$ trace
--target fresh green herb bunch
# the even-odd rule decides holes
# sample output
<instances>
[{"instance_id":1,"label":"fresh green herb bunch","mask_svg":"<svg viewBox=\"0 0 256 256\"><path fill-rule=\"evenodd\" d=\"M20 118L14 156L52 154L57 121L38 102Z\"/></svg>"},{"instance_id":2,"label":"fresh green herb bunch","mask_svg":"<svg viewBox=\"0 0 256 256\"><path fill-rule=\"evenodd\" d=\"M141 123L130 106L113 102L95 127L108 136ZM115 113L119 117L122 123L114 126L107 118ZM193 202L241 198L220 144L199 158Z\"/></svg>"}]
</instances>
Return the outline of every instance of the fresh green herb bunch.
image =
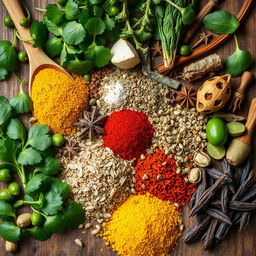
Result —
<instances>
[{"instance_id":1,"label":"fresh green herb bunch","mask_svg":"<svg viewBox=\"0 0 256 256\"><path fill-rule=\"evenodd\" d=\"M167 67L173 67L175 59L181 37L186 27L186 25L192 22L195 15L193 10L196 0L176 0L172 1L168 0L156 2L157 5L155 10L155 14L157 26L157 31L159 35L162 44L164 65Z\"/></svg>"},{"instance_id":2,"label":"fresh green herb bunch","mask_svg":"<svg viewBox=\"0 0 256 256\"><path fill-rule=\"evenodd\" d=\"M28 96L21 90L20 94L9 101L6 97L0 96L0 163L1 161L0 170L4 169L8 172L15 173L19 176L24 194L24 199L16 198L20 188L12 182L9 188L13 195L10 197L4 196L0 202L0 218L2 221L0 224L0 235L6 240L12 242L16 242L30 236L38 240L45 240L55 233L61 233L67 228L74 228L84 222L84 218L85 213L81 205L75 202L69 204L67 201L70 189L68 184L53 176L57 174L60 164L53 156L52 144L48 126L44 125L34 125L27 131L17 115L17 114L26 112L32 108L31 101ZM33 214L32 224L30 226L23 228L16 224L16 209L23 205L28 205L32 208ZM3 180L9 181L10 175L9 176Z\"/></svg>"}]
</instances>

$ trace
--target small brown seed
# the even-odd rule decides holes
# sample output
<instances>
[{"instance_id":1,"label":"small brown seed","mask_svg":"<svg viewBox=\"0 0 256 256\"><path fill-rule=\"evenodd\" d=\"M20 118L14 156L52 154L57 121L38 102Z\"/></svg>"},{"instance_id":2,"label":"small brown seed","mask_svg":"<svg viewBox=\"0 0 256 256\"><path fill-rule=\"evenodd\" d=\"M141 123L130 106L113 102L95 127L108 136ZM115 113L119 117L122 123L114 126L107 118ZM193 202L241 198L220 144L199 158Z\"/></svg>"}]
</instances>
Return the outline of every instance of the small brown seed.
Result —
<instances>
[{"instance_id":1,"label":"small brown seed","mask_svg":"<svg viewBox=\"0 0 256 256\"><path fill-rule=\"evenodd\" d=\"M84 228L88 229L92 227L92 224L90 223L86 223L84 227Z\"/></svg>"},{"instance_id":2,"label":"small brown seed","mask_svg":"<svg viewBox=\"0 0 256 256\"><path fill-rule=\"evenodd\" d=\"M177 208L180 208L180 205L177 203L172 204Z\"/></svg>"},{"instance_id":3,"label":"small brown seed","mask_svg":"<svg viewBox=\"0 0 256 256\"><path fill-rule=\"evenodd\" d=\"M161 174L158 174L157 177L157 181L161 181L162 179L162 178Z\"/></svg>"},{"instance_id":4,"label":"small brown seed","mask_svg":"<svg viewBox=\"0 0 256 256\"><path fill-rule=\"evenodd\" d=\"M182 223L179 227L180 231L182 232L184 229L184 225Z\"/></svg>"},{"instance_id":5,"label":"small brown seed","mask_svg":"<svg viewBox=\"0 0 256 256\"><path fill-rule=\"evenodd\" d=\"M18 247L18 244L16 243L11 242L7 241L5 243L5 248L7 252L16 252Z\"/></svg>"},{"instance_id":6,"label":"small brown seed","mask_svg":"<svg viewBox=\"0 0 256 256\"><path fill-rule=\"evenodd\" d=\"M78 229L80 229L84 228L84 225L82 224L81 223L78 227Z\"/></svg>"},{"instance_id":7,"label":"small brown seed","mask_svg":"<svg viewBox=\"0 0 256 256\"><path fill-rule=\"evenodd\" d=\"M149 178L148 174L144 174L142 178L142 180L146 181L146 180L150 179Z\"/></svg>"},{"instance_id":8,"label":"small brown seed","mask_svg":"<svg viewBox=\"0 0 256 256\"><path fill-rule=\"evenodd\" d=\"M142 185L141 183L141 188L144 189L146 189L146 185L143 183Z\"/></svg>"},{"instance_id":9,"label":"small brown seed","mask_svg":"<svg viewBox=\"0 0 256 256\"><path fill-rule=\"evenodd\" d=\"M197 183L201 181L201 170L198 168L192 168L189 173L188 176L188 181L191 183Z\"/></svg>"},{"instance_id":10,"label":"small brown seed","mask_svg":"<svg viewBox=\"0 0 256 256\"><path fill-rule=\"evenodd\" d=\"M19 227L23 228L28 227L31 223L31 214L29 213L25 213L20 215L17 217L16 223Z\"/></svg>"}]
</instances>

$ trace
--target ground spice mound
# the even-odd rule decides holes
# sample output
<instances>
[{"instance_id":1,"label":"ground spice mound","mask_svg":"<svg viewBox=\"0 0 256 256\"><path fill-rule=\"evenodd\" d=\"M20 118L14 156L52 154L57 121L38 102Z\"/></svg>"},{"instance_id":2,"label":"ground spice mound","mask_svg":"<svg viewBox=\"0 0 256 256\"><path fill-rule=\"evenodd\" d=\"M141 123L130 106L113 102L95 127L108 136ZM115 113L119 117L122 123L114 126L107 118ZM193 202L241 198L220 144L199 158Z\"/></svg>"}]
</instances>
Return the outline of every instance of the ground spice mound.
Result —
<instances>
[{"instance_id":1,"label":"ground spice mound","mask_svg":"<svg viewBox=\"0 0 256 256\"><path fill-rule=\"evenodd\" d=\"M148 194L144 195L137 195L129 198L115 211L110 222L103 224L104 233L103 234L103 238L107 241L106 244L111 245L112 249L122 256L163 256L168 255L168 253L176 244L180 235L179 228L182 222L178 212L174 206L170 202L161 200Z\"/></svg>"},{"instance_id":2,"label":"ground spice mound","mask_svg":"<svg viewBox=\"0 0 256 256\"><path fill-rule=\"evenodd\" d=\"M147 116L143 112L139 112L130 110L124 110L112 113L108 118L106 122L104 127L106 134L102 137L104 142L104 146L110 148L115 154L119 155L122 159L129 160L140 157L140 155L146 153L146 149L150 147L154 132L153 128L149 121Z\"/></svg>"},{"instance_id":3,"label":"ground spice mound","mask_svg":"<svg viewBox=\"0 0 256 256\"><path fill-rule=\"evenodd\" d=\"M34 115L39 124L45 124L49 126L54 133L59 133L65 135L71 135L75 133L76 129L73 125L78 119L82 115L82 111L88 107L89 90L87 84L84 79L80 76L75 75L73 80L63 73L51 68L44 68L35 77L32 87L32 99L34 107Z\"/></svg>"},{"instance_id":4,"label":"ground spice mound","mask_svg":"<svg viewBox=\"0 0 256 256\"><path fill-rule=\"evenodd\" d=\"M82 204L86 211L86 216L91 219L100 219L112 213L130 194L135 192L133 188L134 187L133 170L130 163L115 156L112 151L103 147L103 142L99 139L93 142L83 140L76 137L69 138L65 138L79 144L76 145L80 147L80 152L70 160L63 152L61 148L57 156L61 163L60 174L61 179L69 183L71 187L71 191L74 197L74 199Z\"/></svg>"},{"instance_id":5,"label":"ground spice mound","mask_svg":"<svg viewBox=\"0 0 256 256\"><path fill-rule=\"evenodd\" d=\"M147 154L144 160L140 159L135 166L136 176L136 181L135 188L137 192L144 194L148 192L157 197L163 200L169 200L174 203L178 203L180 205L188 205L192 195L195 192L196 188L195 184L186 183L184 179L187 175L178 175L176 172L177 168L176 164L176 160L172 158L168 158L165 154L163 150L158 150L153 154Z\"/></svg>"}]
</instances>

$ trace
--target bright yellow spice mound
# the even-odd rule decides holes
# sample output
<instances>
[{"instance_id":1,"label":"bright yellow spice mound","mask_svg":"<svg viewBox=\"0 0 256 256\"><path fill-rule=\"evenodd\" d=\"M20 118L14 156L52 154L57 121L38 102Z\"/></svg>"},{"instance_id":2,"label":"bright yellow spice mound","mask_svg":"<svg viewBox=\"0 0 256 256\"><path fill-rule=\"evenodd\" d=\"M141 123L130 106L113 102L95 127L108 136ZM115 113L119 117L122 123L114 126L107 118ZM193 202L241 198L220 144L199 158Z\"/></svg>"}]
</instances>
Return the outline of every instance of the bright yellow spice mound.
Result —
<instances>
[{"instance_id":1,"label":"bright yellow spice mound","mask_svg":"<svg viewBox=\"0 0 256 256\"><path fill-rule=\"evenodd\" d=\"M170 202L161 200L148 194L144 195L136 195L129 198L115 211L110 222L103 224L103 238L107 241L106 244L112 246L112 249L122 256L163 256L168 255L168 252L174 247L178 240L180 235L179 228L182 222L178 212L174 206Z\"/></svg>"},{"instance_id":2,"label":"bright yellow spice mound","mask_svg":"<svg viewBox=\"0 0 256 256\"><path fill-rule=\"evenodd\" d=\"M59 133L65 135L71 135L75 133L76 129L73 124L81 117L83 110L88 108L89 93L89 89L85 80L80 76L75 75L73 80L63 73L51 68L44 68L35 77L32 87L32 99L34 106L34 115L38 123L48 125L54 133Z\"/></svg>"}]
</instances>

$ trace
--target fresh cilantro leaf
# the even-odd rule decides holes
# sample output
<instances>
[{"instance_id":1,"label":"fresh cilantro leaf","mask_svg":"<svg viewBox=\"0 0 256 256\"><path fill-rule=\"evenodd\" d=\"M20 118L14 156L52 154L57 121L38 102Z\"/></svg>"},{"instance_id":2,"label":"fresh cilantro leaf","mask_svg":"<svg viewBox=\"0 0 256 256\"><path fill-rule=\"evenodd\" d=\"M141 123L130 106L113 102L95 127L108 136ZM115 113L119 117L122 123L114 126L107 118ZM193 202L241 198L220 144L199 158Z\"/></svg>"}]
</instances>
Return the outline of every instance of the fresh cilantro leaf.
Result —
<instances>
[{"instance_id":1,"label":"fresh cilantro leaf","mask_svg":"<svg viewBox=\"0 0 256 256\"><path fill-rule=\"evenodd\" d=\"M112 55L110 49L103 46L99 46L94 43L94 44L91 45L88 50L85 54L86 58L90 59L96 67L103 67L107 65L110 61L112 57Z\"/></svg>"},{"instance_id":2,"label":"fresh cilantro leaf","mask_svg":"<svg viewBox=\"0 0 256 256\"><path fill-rule=\"evenodd\" d=\"M85 27L87 23L90 18L91 17L89 8L83 8L81 15L79 17L79 23L80 23Z\"/></svg>"},{"instance_id":3,"label":"fresh cilantro leaf","mask_svg":"<svg viewBox=\"0 0 256 256\"><path fill-rule=\"evenodd\" d=\"M90 18L87 23L86 26L86 28L89 33L90 34L94 36L99 35L103 33L106 27L105 23L104 22L101 18L95 17L94 18Z\"/></svg>"},{"instance_id":4,"label":"fresh cilantro leaf","mask_svg":"<svg viewBox=\"0 0 256 256\"><path fill-rule=\"evenodd\" d=\"M60 63L62 66L66 63L68 58L68 54L66 49L65 44L64 45L61 52L60 59Z\"/></svg>"},{"instance_id":5,"label":"fresh cilantro leaf","mask_svg":"<svg viewBox=\"0 0 256 256\"><path fill-rule=\"evenodd\" d=\"M85 221L85 211L82 206L82 205L76 202L72 202L64 211L63 218L64 222L67 226L69 228L76 228L77 226Z\"/></svg>"},{"instance_id":6,"label":"fresh cilantro leaf","mask_svg":"<svg viewBox=\"0 0 256 256\"><path fill-rule=\"evenodd\" d=\"M10 217L15 219L16 217L16 216L11 205L8 203L2 200L0 200L0 219L4 220L8 220Z\"/></svg>"},{"instance_id":7,"label":"fresh cilantro leaf","mask_svg":"<svg viewBox=\"0 0 256 256\"><path fill-rule=\"evenodd\" d=\"M43 18L44 23L46 26L49 32L56 36L60 36L62 35L64 26L65 26L66 22L64 22L58 25L55 24L48 19L47 16L44 15Z\"/></svg>"},{"instance_id":8,"label":"fresh cilantro leaf","mask_svg":"<svg viewBox=\"0 0 256 256\"><path fill-rule=\"evenodd\" d=\"M42 47L46 41L48 37L48 31L46 25L42 22L37 21L33 21L30 28L30 34L33 40L33 47L37 48L38 47Z\"/></svg>"},{"instance_id":9,"label":"fresh cilantro leaf","mask_svg":"<svg viewBox=\"0 0 256 256\"><path fill-rule=\"evenodd\" d=\"M66 45L66 49L69 55L70 54L78 54L82 53L82 50L78 48L73 47L75 46L70 45Z\"/></svg>"},{"instance_id":10,"label":"fresh cilantro leaf","mask_svg":"<svg viewBox=\"0 0 256 256\"><path fill-rule=\"evenodd\" d=\"M75 22L77 21L71 21L73 22L68 22L64 28L63 33L63 37L65 42L71 45L77 45L83 41L86 35L86 32L82 24Z\"/></svg>"},{"instance_id":11,"label":"fresh cilantro leaf","mask_svg":"<svg viewBox=\"0 0 256 256\"><path fill-rule=\"evenodd\" d=\"M29 231L32 237L37 240L42 241L49 239L51 237L52 233L48 232L46 232L44 228L39 226L35 226L35 227L29 229Z\"/></svg>"},{"instance_id":12,"label":"fresh cilantro leaf","mask_svg":"<svg viewBox=\"0 0 256 256\"><path fill-rule=\"evenodd\" d=\"M28 138L27 145L31 145L33 147L38 150L44 151L46 149L52 144L50 136L48 135L49 131L49 127L46 125L35 125L31 127L28 134Z\"/></svg>"},{"instance_id":13,"label":"fresh cilantro leaf","mask_svg":"<svg viewBox=\"0 0 256 256\"><path fill-rule=\"evenodd\" d=\"M33 107L33 104L31 99L28 94L23 91L23 86L26 81L24 80L23 80L20 85L20 93L16 96L11 99L10 100L10 105L14 108L15 112L20 114L27 113L31 111Z\"/></svg>"},{"instance_id":14,"label":"fresh cilantro leaf","mask_svg":"<svg viewBox=\"0 0 256 256\"><path fill-rule=\"evenodd\" d=\"M37 166L35 170L36 172L40 172L44 174L49 176L53 176L57 174L60 167L60 162L52 157L46 157L43 162L38 165Z\"/></svg>"},{"instance_id":15,"label":"fresh cilantro leaf","mask_svg":"<svg viewBox=\"0 0 256 256\"><path fill-rule=\"evenodd\" d=\"M0 104L9 104L9 100L5 97L4 96L0 96Z\"/></svg>"},{"instance_id":16,"label":"fresh cilantro leaf","mask_svg":"<svg viewBox=\"0 0 256 256\"><path fill-rule=\"evenodd\" d=\"M0 40L0 68L4 69L8 71L13 71L17 69L18 61L18 56L17 51L15 47L15 45L11 44L12 43L6 40L2 40L1 42Z\"/></svg>"},{"instance_id":17,"label":"fresh cilantro leaf","mask_svg":"<svg viewBox=\"0 0 256 256\"><path fill-rule=\"evenodd\" d=\"M5 221L0 223L0 237L1 235L4 239L4 240L12 242L16 242L20 240L21 229L13 223L11 222Z\"/></svg>"},{"instance_id":18,"label":"fresh cilantro leaf","mask_svg":"<svg viewBox=\"0 0 256 256\"><path fill-rule=\"evenodd\" d=\"M8 71L6 69L2 68L0 68L0 81L1 81L5 80L8 74Z\"/></svg>"},{"instance_id":19,"label":"fresh cilantro leaf","mask_svg":"<svg viewBox=\"0 0 256 256\"><path fill-rule=\"evenodd\" d=\"M19 154L18 159L18 163L22 165L34 165L41 162L42 160L42 158L39 152L35 149L31 147L24 150Z\"/></svg>"},{"instance_id":20,"label":"fresh cilantro leaf","mask_svg":"<svg viewBox=\"0 0 256 256\"><path fill-rule=\"evenodd\" d=\"M103 8L97 5L94 5L93 8L93 12L94 16L99 17L101 17L103 14Z\"/></svg>"},{"instance_id":21,"label":"fresh cilantro leaf","mask_svg":"<svg viewBox=\"0 0 256 256\"><path fill-rule=\"evenodd\" d=\"M58 213L62 208L62 204L63 202L61 196L57 193L53 191L48 191L50 192L45 193L44 202L42 209L43 213L45 213L47 215L54 215Z\"/></svg>"},{"instance_id":22,"label":"fresh cilantro leaf","mask_svg":"<svg viewBox=\"0 0 256 256\"><path fill-rule=\"evenodd\" d=\"M121 27L120 23L116 23L114 28L110 31L112 32L106 31L105 30L103 35L107 40L108 41L112 42L116 41L119 36L121 32Z\"/></svg>"},{"instance_id":23,"label":"fresh cilantro leaf","mask_svg":"<svg viewBox=\"0 0 256 256\"><path fill-rule=\"evenodd\" d=\"M60 10L56 4L48 4L46 8L46 12L45 14L48 19L53 23L57 25L61 23L62 22L64 13Z\"/></svg>"},{"instance_id":24,"label":"fresh cilantro leaf","mask_svg":"<svg viewBox=\"0 0 256 256\"><path fill-rule=\"evenodd\" d=\"M66 62L65 66L71 71L78 74L82 75L86 74L90 71L92 70L93 66L91 61L89 60L79 60L77 57L75 60L71 60L67 62Z\"/></svg>"},{"instance_id":25,"label":"fresh cilantro leaf","mask_svg":"<svg viewBox=\"0 0 256 256\"><path fill-rule=\"evenodd\" d=\"M12 108L10 104L5 102L0 102L0 126L7 122L8 120L11 116L12 112Z\"/></svg>"},{"instance_id":26,"label":"fresh cilantro leaf","mask_svg":"<svg viewBox=\"0 0 256 256\"><path fill-rule=\"evenodd\" d=\"M106 15L104 19L105 25L106 25L106 29L107 31L111 31L115 26L115 20L109 17L109 15Z\"/></svg>"},{"instance_id":27,"label":"fresh cilantro leaf","mask_svg":"<svg viewBox=\"0 0 256 256\"><path fill-rule=\"evenodd\" d=\"M47 216L46 220L44 224L44 229L46 232L53 233L63 233L64 230L66 226L64 225L63 224L62 215L60 214L53 216Z\"/></svg>"},{"instance_id":28,"label":"fresh cilantro leaf","mask_svg":"<svg viewBox=\"0 0 256 256\"><path fill-rule=\"evenodd\" d=\"M68 0L66 4L64 10L65 8L65 18L68 20L74 20L78 18L80 13L80 10L78 5L72 0Z\"/></svg>"},{"instance_id":29,"label":"fresh cilantro leaf","mask_svg":"<svg viewBox=\"0 0 256 256\"><path fill-rule=\"evenodd\" d=\"M48 56L52 58L54 58L60 56L63 46L63 44L62 39L54 36L51 36L47 41L44 46L44 49Z\"/></svg>"},{"instance_id":30,"label":"fresh cilantro leaf","mask_svg":"<svg viewBox=\"0 0 256 256\"><path fill-rule=\"evenodd\" d=\"M23 143L26 139L26 130L24 126L21 121L17 118L13 118L15 119L11 119L10 123L8 125L6 135L7 133L8 137L14 140L18 140L19 138Z\"/></svg>"},{"instance_id":31,"label":"fresh cilantro leaf","mask_svg":"<svg viewBox=\"0 0 256 256\"><path fill-rule=\"evenodd\" d=\"M40 189L40 191L41 191L45 184L48 183L49 179L46 175L42 174L38 174L34 176L33 177L27 184L25 188L25 193L31 193L36 191Z\"/></svg>"},{"instance_id":32,"label":"fresh cilantro leaf","mask_svg":"<svg viewBox=\"0 0 256 256\"><path fill-rule=\"evenodd\" d=\"M0 161L4 162L5 163L15 163L16 161L17 152L20 147L20 144L17 142L13 140L8 137L7 138L0 140Z\"/></svg>"},{"instance_id":33,"label":"fresh cilantro leaf","mask_svg":"<svg viewBox=\"0 0 256 256\"><path fill-rule=\"evenodd\" d=\"M67 199L70 191L70 187L68 183L64 182L62 182L57 178L52 178L51 180L51 184L52 184L50 188L51 191L55 192L61 196L63 200L64 203Z\"/></svg>"}]
</instances>

